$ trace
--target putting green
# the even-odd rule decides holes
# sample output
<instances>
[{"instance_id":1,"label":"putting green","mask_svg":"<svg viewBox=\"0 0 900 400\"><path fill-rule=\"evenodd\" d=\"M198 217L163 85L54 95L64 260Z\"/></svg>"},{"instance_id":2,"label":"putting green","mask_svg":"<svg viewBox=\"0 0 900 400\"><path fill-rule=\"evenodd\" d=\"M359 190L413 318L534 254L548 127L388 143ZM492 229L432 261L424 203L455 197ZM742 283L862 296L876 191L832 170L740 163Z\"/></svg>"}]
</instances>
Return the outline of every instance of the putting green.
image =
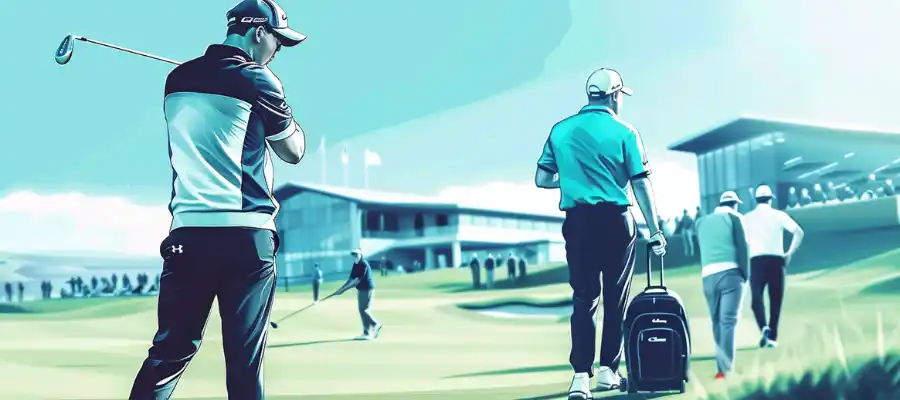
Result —
<instances>
[{"instance_id":1,"label":"putting green","mask_svg":"<svg viewBox=\"0 0 900 400\"><path fill-rule=\"evenodd\" d=\"M570 296L566 284L488 291L466 291L469 271L454 269L379 279L373 314L386 325L379 341L350 341L360 330L354 293L329 300L281 324L280 329L270 331L265 370L269 398L368 399L438 398L443 399L561 399L571 376L568 362L569 328L565 320L494 318L459 306L518 301L555 302ZM697 398L743 384L764 381L847 358L900 348L900 296L880 290L865 290L883 284L890 274L898 272L897 257L883 257L868 263L855 263L852 269L790 277L779 349L756 349L758 335L747 300L739 328L738 373L726 383L713 381L714 366L710 324L697 269L688 267L667 272L667 285L682 295L691 318L694 349L693 375L686 394L672 398ZM28 314L0 314L0 375L13 384L0 385L0 399L121 399L127 396L134 375L144 356L155 327L154 299L140 299L72 300L30 304L25 307ZM220 326L215 311L210 319L204 344L179 384L175 398L224 398L224 365L221 349ZM310 294L302 287L300 292L278 293L274 320L310 303ZM642 285L644 276L635 276L634 294ZM337 285L326 285L326 292Z\"/></svg>"}]
</instances>

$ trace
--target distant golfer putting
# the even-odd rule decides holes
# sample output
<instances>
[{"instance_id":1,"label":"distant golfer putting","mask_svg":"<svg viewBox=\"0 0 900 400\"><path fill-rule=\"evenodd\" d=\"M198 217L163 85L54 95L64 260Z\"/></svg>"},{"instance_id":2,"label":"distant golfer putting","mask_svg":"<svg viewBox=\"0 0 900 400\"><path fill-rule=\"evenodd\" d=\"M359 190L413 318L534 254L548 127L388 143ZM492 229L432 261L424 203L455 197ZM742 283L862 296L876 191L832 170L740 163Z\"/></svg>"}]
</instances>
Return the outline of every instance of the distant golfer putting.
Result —
<instances>
[{"instance_id":1,"label":"distant golfer putting","mask_svg":"<svg viewBox=\"0 0 900 400\"><path fill-rule=\"evenodd\" d=\"M374 294L375 285L370 265L364 258L361 249L355 249L350 253L354 259L354 263L348 280L334 294L339 295L354 287L358 290L358 308L363 327L363 334L357 338L363 340L372 340L377 339L383 325L373 317L370 310Z\"/></svg>"}]
</instances>

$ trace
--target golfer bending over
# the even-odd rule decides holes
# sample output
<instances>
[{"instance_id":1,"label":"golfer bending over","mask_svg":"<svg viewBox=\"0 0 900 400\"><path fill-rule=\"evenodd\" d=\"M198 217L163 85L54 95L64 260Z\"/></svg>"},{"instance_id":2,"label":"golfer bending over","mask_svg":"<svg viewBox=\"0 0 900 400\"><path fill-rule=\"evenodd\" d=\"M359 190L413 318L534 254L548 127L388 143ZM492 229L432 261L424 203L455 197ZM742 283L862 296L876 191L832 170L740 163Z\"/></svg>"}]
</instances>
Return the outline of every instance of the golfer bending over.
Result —
<instances>
[{"instance_id":1,"label":"golfer bending over","mask_svg":"<svg viewBox=\"0 0 900 400\"><path fill-rule=\"evenodd\" d=\"M585 86L589 103L576 114L556 124L551 130L538 163L535 180L539 188L560 188L560 209L566 213L562 231L566 244L567 260L573 297L570 363L575 372L569 391L569 399L593 399L590 388L596 349L596 316L602 288L603 324L597 384L598 391L618 388L621 379L617 371L621 359L623 339L622 324L634 268L636 227L630 209L631 203L627 194L629 182L651 233L649 241L654 244L653 251L662 257L666 251L666 240L659 227L652 189L648 176L650 171L640 135L637 131L618 117L624 95L631 95L631 90L625 87L618 72L608 69L598 69L589 76Z\"/></svg>"},{"instance_id":2,"label":"golfer bending over","mask_svg":"<svg viewBox=\"0 0 900 400\"><path fill-rule=\"evenodd\" d=\"M349 278L344 284L336 293L338 295L342 294L351 288L356 287L358 294L358 308L363 327L363 334L357 339L364 340L372 340L377 339L383 325L373 317L370 311L371 304L374 297L375 284L369 263L364 258L361 249L355 249L350 253L354 259L354 263Z\"/></svg>"},{"instance_id":3,"label":"golfer bending over","mask_svg":"<svg viewBox=\"0 0 900 400\"><path fill-rule=\"evenodd\" d=\"M749 262L748 247L742 218L737 209L741 201L735 192L729 191L721 195L719 205L714 212L697 220L697 229L702 269L702 284L710 314L716 351L717 371L716 379L723 379L732 370L736 351L735 342L735 332L739 320L745 285L749 274Z\"/></svg>"}]
</instances>

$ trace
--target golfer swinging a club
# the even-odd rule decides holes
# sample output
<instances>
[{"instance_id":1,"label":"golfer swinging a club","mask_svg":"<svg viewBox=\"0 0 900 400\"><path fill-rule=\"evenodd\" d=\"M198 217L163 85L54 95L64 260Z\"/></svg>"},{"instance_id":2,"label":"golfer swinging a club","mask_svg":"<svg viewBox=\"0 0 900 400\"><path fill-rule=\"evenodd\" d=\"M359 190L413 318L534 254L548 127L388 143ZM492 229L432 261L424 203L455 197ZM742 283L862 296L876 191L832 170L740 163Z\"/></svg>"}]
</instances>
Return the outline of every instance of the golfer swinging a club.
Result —
<instances>
[{"instance_id":1,"label":"golfer swinging a club","mask_svg":"<svg viewBox=\"0 0 900 400\"><path fill-rule=\"evenodd\" d=\"M265 398L262 370L268 323L276 285L275 253L278 245L274 219L279 207L272 194L273 169L267 145L285 162L296 165L301 160L305 146L304 134L295 121L279 80L267 66L282 47L295 46L304 40L306 36L289 29L285 12L271 0L243 0L227 13L228 29L224 44L210 45L204 55L176 67L168 76L165 87L164 111L168 129L169 151L173 180L172 197L169 207L172 217L170 233L159 248L164 261L158 297L158 328L147 357L137 375L129 399L134 400L169 399L187 365L198 351L213 301L217 299L220 314L228 396L232 400L261 400Z\"/></svg>"},{"instance_id":2,"label":"golfer swinging a club","mask_svg":"<svg viewBox=\"0 0 900 400\"><path fill-rule=\"evenodd\" d=\"M373 317L370 311L371 306L374 295L375 284L371 268L367 260L363 257L362 250L357 248L350 252L354 261L349 278L335 293L335 295L341 295L350 289L356 287L358 294L358 309L362 324L363 334L356 339L363 340L372 340L377 339L382 328L382 324Z\"/></svg>"},{"instance_id":3,"label":"golfer swinging a club","mask_svg":"<svg viewBox=\"0 0 900 400\"><path fill-rule=\"evenodd\" d=\"M537 165L535 180L537 187L560 190L560 209L566 213L562 231L566 244L566 254L573 297L570 362L574 372L568 396L570 400L592 399L590 380L595 377L593 365L596 352L596 317L602 289L603 318L602 337L599 359L600 367L596 375L598 391L618 388L620 381L618 370L622 352L623 338L622 325L632 277L635 258L635 225L630 209L631 203L628 196L629 182L651 233L649 240L656 255L663 256L666 251L666 240L658 225L653 193L649 177L650 172L640 133L618 117L624 95L632 95L617 71L603 68L595 71L587 78L586 89L589 103L576 114L556 124L551 130Z\"/></svg>"}]
</instances>

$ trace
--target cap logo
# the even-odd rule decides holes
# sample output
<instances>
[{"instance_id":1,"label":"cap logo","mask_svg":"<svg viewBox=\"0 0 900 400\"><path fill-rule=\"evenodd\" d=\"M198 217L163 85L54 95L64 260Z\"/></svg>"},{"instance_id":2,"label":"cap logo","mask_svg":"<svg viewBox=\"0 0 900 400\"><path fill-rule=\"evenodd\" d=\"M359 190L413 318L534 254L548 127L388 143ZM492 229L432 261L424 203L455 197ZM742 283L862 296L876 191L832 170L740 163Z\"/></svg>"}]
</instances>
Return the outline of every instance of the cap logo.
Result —
<instances>
[{"instance_id":1,"label":"cap logo","mask_svg":"<svg viewBox=\"0 0 900 400\"><path fill-rule=\"evenodd\" d=\"M260 17L242 17L241 19L241 23L264 23L268 21L268 18Z\"/></svg>"},{"instance_id":2,"label":"cap logo","mask_svg":"<svg viewBox=\"0 0 900 400\"><path fill-rule=\"evenodd\" d=\"M287 20L287 16L286 14L282 14L281 19L286 21Z\"/></svg>"}]
</instances>

